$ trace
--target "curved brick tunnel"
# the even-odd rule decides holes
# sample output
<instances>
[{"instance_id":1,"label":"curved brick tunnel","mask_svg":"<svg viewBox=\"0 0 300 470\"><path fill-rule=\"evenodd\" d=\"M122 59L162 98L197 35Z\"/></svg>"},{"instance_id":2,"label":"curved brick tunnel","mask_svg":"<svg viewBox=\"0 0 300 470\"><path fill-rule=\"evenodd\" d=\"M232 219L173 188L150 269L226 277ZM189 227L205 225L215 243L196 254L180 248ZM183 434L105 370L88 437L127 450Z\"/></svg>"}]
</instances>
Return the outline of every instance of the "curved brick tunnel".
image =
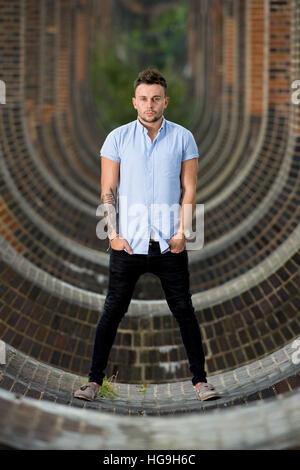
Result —
<instances>
[{"instance_id":1,"label":"curved brick tunnel","mask_svg":"<svg viewBox=\"0 0 300 470\"><path fill-rule=\"evenodd\" d=\"M95 105L88 78L88 62L95 31L101 27L109 31L112 5L129 15L146 15L144 2L124 1L65 1L1 0L0 5L1 80L6 84L6 102L0 105L0 223L0 339L5 343L6 361L0 367L0 445L15 448L183 449L188 448L298 448L300 444L299 396L300 392L300 347L299 234L300 108L292 100L292 83L300 77L299 33L300 9L297 1L220 0L187 2L188 27L186 31L187 59L193 80L193 98L197 106L191 129L196 138L200 153L197 202L205 204L205 242L202 250L188 252L193 302L203 337L209 380L222 392L221 400L201 403L196 400L178 327L170 313L157 278L145 274L138 281L130 307L120 326L107 369L107 376L117 373L116 396L101 398L90 404L72 398L73 392L87 375L92 351L94 330L105 299L108 261L107 242L96 237L96 209L99 199L99 149L106 133L96 122ZM202 436L197 430L201 422L208 432ZM170 2L157 3L156 8L170 8Z\"/></svg>"}]
</instances>

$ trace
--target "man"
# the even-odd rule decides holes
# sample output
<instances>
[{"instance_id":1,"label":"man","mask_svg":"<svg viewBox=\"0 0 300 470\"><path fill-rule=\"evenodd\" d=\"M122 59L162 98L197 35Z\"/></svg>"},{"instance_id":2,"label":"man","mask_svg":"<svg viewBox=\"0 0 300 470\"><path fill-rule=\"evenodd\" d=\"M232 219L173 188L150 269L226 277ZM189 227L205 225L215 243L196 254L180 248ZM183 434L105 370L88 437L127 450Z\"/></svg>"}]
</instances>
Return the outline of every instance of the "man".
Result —
<instances>
[{"instance_id":1,"label":"man","mask_svg":"<svg viewBox=\"0 0 300 470\"><path fill-rule=\"evenodd\" d=\"M75 392L75 397L90 400L95 400L104 377L104 372L120 321L128 309L136 283L143 273L150 272L159 277L170 309L178 323L192 374L192 382L199 400L205 400L219 396L212 385L207 383L204 365L205 360L199 326L194 313L189 288L189 275L184 214L184 204L190 204L195 208L198 159L198 150L191 132L179 125L165 119L163 113L169 102L166 80L156 69L147 69L140 73L134 83L134 96L132 101L138 115L137 120L114 129L107 137L101 149L101 200L104 206L109 240L111 251L110 256L108 290L102 314L96 329L93 356L88 382ZM173 207L173 218L171 222L163 216L164 228L161 227L161 208Z\"/></svg>"}]
</instances>

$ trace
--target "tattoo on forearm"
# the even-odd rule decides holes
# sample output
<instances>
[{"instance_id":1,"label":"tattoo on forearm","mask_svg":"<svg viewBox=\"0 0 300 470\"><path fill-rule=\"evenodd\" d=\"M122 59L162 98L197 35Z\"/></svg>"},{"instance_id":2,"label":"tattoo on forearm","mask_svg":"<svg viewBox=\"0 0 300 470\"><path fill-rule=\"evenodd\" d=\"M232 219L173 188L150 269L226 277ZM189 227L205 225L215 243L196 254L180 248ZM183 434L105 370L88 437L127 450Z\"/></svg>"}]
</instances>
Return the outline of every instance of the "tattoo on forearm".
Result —
<instances>
[{"instance_id":1,"label":"tattoo on forearm","mask_svg":"<svg viewBox=\"0 0 300 470\"><path fill-rule=\"evenodd\" d=\"M101 200L102 203L105 204L111 204L115 205L116 201L116 192L115 194L112 188L110 188L110 193L103 194Z\"/></svg>"},{"instance_id":2,"label":"tattoo on forearm","mask_svg":"<svg viewBox=\"0 0 300 470\"><path fill-rule=\"evenodd\" d=\"M117 195L116 192L115 193L111 187L110 189L110 193L106 193L101 196L101 203L103 204L104 210L104 215L106 220L108 236L109 236L115 233L117 229L116 210Z\"/></svg>"}]
</instances>

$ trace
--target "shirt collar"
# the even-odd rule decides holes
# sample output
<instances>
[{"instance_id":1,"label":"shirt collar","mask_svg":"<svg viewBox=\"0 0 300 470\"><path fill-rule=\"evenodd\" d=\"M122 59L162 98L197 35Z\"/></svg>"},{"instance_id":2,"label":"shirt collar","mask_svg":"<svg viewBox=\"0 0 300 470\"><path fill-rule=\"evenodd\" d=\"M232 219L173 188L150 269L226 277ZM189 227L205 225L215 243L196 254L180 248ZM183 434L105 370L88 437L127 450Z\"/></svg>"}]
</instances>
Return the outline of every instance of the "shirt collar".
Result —
<instances>
[{"instance_id":1,"label":"shirt collar","mask_svg":"<svg viewBox=\"0 0 300 470\"><path fill-rule=\"evenodd\" d=\"M148 132L146 127L142 124L140 120L137 117L137 126L140 130L140 131L144 133ZM162 118L162 122L161 126L158 131L159 134L165 127L166 123L166 120L163 115Z\"/></svg>"}]
</instances>

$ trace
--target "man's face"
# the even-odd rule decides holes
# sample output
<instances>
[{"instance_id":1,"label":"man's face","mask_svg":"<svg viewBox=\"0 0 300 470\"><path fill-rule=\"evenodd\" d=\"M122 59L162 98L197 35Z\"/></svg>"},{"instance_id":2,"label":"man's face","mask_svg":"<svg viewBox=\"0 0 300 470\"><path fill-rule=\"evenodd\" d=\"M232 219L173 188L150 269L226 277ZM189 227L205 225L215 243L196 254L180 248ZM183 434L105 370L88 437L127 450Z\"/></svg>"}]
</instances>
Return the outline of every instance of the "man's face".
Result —
<instances>
[{"instance_id":1,"label":"man's face","mask_svg":"<svg viewBox=\"0 0 300 470\"><path fill-rule=\"evenodd\" d=\"M168 106L169 98L165 97L165 91L162 85L156 84L140 84L136 89L135 93L135 97L132 98L133 106L137 109L139 120L149 123L155 122L161 118L164 110Z\"/></svg>"}]
</instances>

